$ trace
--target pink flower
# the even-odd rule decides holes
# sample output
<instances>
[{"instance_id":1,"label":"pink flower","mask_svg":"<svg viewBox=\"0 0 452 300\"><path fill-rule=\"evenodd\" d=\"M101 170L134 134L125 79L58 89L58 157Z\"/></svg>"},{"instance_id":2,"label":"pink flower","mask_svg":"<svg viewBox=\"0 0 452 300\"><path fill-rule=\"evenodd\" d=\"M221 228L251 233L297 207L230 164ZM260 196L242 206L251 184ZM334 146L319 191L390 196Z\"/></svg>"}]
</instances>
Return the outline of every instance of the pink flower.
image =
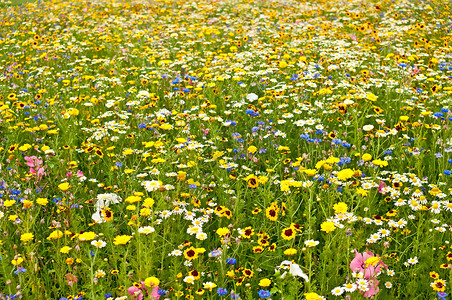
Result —
<instances>
[{"instance_id":1,"label":"pink flower","mask_svg":"<svg viewBox=\"0 0 452 300\"><path fill-rule=\"evenodd\" d=\"M206 128L208 129L200 129L203 131L203 135L205 136L209 133L210 129L211 128Z\"/></svg>"},{"instance_id":2,"label":"pink flower","mask_svg":"<svg viewBox=\"0 0 452 300\"><path fill-rule=\"evenodd\" d=\"M39 180L42 176L46 175L46 172L43 170L45 170L44 167L39 167L36 173L36 174Z\"/></svg>"},{"instance_id":3,"label":"pink flower","mask_svg":"<svg viewBox=\"0 0 452 300\"><path fill-rule=\"evenodd\" d=\"M386 191L384 189L388 186L386 186L385 182L381 181L380 182L378 189L378 193L380 193L384 195L386 194Z\"/></svg>"},{"instance_id":4,"label":"pink flower","mask_svg":"<svg viewBox=\"0 0 452 300\"><path fill-rule=\"evenodd\" d=\"M127 289L128 293L132 298L134 300L142 300L144 296L143 295L140 288L134 287L136 286L132 286Z\"/></svg>"},{"instance_id":5,"label":"pink flower","mask_svg":"<svg viewBox=\"0 0 452 300\"><path fill-rule=\"evenodd\" d=\"M69 286L73 286L73 284L78 282L78 280L76 276L77 275L75 275L71 273L67 273L66 276L67 283Z\"/></svg>"},{"instance_id":6,"label":"pink flower","mask_svg":"<svg viewBox=\"0 0 452 300\"><path fill-rule=\"evenodd\" d=\"M350 269L354 272L363 272L365 269L365 263L364 263L366 259L373 256L373 254L372 253L368 251L364 253L364 256L355 249L354 248L355 254L355 258L351 261L350 265Z\"/></svg>"},{"instance_id":7,"label":"pink flower","mask_svg":"<svg viewBox=\"0 0 452 300\"><path fill-rule=\"evenodd\" d=\"M139 287L132 286L127 289L128 293L132 298L134 300L140 300L144 299L144 294L145 294L149 295L149 299L153 300L157 300L161 297L158 293L159 287L155 286L150 294L148 294L149 292L143 281L139 281L141 282L141 286ZM146 291L146 293L143 292Z\"/></svg>"},{"instance_id":8,"label":"pink flower","mask_svg":"<svg viewBox=\"0 0 452 300\"><path fill-rule=\"evenodd\" d=\"M379 286L378 288L379 282L377 279L373 279L369 281L369 290L364 293L363 296L367 298L369 298L375 295L379 292Z\"/></svg>"},{"instance_id":9,"label":"pink flower","mask_svg":"<svg viewBox=\"0 0 452 300\"><path fill-rule=\"evenodd\" d=\"M367 251L362 254L355 249L354 248L355 254L355 258L351 261L350 265L350 269L354 272L364 273L364 278L369 281L369 291L364 293L364 297L368 298L376 294L379 290L378 286L379 282L375 277L380 271L381 267L387 268L387 265L383 263L381 259L376 260L372 263L365 263L370 258L375 257L379 258L378 254L376 257L371 251Z\"/></svg>"},{"instance_id":10,"label":"pink flower","mask_svg":"<svg viewBox=\"0 0 452 300\"><path fill-rule=\"evenodd\" d=\"M27 162L27 166L32 167L37 167L42 166L42 160L39 158L35 156L30 157L26 156L25 159Z\"/></svg>"},{"instance_id":11,"label":"pink flower","mask_svg":"<svg viewBox=\"0 0 452 300\"><path fill-rule=\"evenodd\" d=\"M156 285L153 289L153 290L150 296L152 297L149 299L157 300L161 297L160 296L158 293L159 287L157 286Z\"/></svg>"}]
</instances>

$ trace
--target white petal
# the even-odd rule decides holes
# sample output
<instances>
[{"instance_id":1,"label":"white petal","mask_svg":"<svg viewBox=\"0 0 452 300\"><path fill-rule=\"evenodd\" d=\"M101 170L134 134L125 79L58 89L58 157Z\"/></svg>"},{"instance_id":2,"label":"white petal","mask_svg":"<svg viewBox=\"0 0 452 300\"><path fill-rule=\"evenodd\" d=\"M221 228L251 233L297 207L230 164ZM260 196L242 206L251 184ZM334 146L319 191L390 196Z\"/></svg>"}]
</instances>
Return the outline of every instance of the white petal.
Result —
<instances>
[{"instance_id":1,"label":"white petal","mask_svg":"<svg viewBox=\"0 0 452 300\"><path fill-rule=\"evenodd\" d=\"M92 219L97 222L100 223L104 222L105 221L102 217L100 213L100 210L96 211L92 216Z\"/></svg>"},{"instance_id":2,"label":"white petal","mask_svg":"<svg viewBox=\"0 0 452 300\"><path fill-rule=\"evenodd\" d=\"M290 274L292 274L294 276L299 276L305 279L306 282L309 282L309 278L308 277L301 269L298 264L291 264L290 267Z\"/></svg>"}]
</instances>

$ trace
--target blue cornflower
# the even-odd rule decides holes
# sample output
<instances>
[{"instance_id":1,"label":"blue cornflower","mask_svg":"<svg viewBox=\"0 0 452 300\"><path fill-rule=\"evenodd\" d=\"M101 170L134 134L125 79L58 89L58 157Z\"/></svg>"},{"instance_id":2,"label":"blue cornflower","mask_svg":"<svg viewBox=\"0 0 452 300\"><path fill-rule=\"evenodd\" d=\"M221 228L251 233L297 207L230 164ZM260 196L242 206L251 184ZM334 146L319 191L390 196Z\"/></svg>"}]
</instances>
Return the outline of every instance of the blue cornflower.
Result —
<instances>
[{"instance_id":1,"label":"blue cornflower","mask_svg":"<svg viewBox=\"0 0 452 300\"><path fill-rule=\"evenodd\" d=\"M446 300L446 298L448 295L447 293L443 292L438 292L437 295L439 298L437 299L442 300Z\"/></svg>"},{"instance_id":2,"label":"blue cornflower","mask_svg":"<svg viewBox=\"0 0 452 300\"><path fill-rule=\"evenodd\" d=\"M14 270L14 274L25 273L26 271L26 269L22 267L18 267L18 268L15 272Z\"/></svg>"},{"instance_id":3,"label":"blue cornflower","mask_svg":"<svg viewBox=\"0 0 452 300\"><path fill-rule=\"evenodd\" d=\"M267 298L271 297L271 293L269 291L263 290L259 290L258 292L258 296L261 298Z\"/></svg>"},{"instance_id":4,"label":"blue cornflower","mask_svg":"<svg viewBox=\"0 0 452 300\"><path fill-rule=\"evenodd\" d=\"M227 293L227 289L223 288L218 288L217 291L218 295L221 296L226 295Z\"/></svg>"},{"instance_id":5,"label":"blue cornflower","mask_svg":"<svg viewBox=\"0 0 452 300\"><path fill-rule=\"evenodd\" d=\"M226 261L227 264L232 265L236 263L238 261L234 258L227 258Z\"/></svg>"},{"instance_id":6,"label":"blue cornflower","mask_svg":"<svg viewBox=\"0 0 452 300\"><path fill-rule=\"evenodd\" d=\"M437 112L433 114L435 117L439 118L443 117L444 114L440 112Z\"/></svg>"}]
</instances>

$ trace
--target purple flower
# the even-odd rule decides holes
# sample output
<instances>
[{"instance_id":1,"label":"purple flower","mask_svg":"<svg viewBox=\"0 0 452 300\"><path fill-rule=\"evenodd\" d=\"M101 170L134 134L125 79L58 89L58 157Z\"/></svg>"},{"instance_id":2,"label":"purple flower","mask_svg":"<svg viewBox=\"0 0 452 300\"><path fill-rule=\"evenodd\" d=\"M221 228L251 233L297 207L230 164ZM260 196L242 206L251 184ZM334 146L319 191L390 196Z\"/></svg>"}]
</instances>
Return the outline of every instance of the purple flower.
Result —
<instances>
[{"instance_id":1,"label":"purple flower","mask_svg":"<svg viewBox=\"0 0 452 300\"><path fill-rule=\"evenodd\" d=\"M448 295L447 293L443 292L438 292L437 295L439 298L437 299L442 300L446 300L446 298Z\"/></svg>"}]
</instances>

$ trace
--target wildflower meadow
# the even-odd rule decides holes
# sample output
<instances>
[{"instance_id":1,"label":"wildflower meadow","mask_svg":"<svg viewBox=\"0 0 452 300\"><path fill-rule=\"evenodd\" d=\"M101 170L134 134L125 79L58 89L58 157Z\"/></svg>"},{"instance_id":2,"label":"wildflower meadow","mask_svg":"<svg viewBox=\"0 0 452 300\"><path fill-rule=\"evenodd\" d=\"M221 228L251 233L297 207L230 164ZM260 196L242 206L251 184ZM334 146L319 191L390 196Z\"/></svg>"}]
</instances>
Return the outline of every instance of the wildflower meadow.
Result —
<instances>
[{"instance_id":1,"label":"wildflower meadow","mask_svg":"<svg viewBox=\"0 0 452 300\"><path fill-rule=\"evenodd\" d=\"M114 300L177 299L383 299L451 299L452 275L452 113L452 2L439 0L64 0L17 1L0 0L0 299Z\"/></svg>"}]
</instances>

